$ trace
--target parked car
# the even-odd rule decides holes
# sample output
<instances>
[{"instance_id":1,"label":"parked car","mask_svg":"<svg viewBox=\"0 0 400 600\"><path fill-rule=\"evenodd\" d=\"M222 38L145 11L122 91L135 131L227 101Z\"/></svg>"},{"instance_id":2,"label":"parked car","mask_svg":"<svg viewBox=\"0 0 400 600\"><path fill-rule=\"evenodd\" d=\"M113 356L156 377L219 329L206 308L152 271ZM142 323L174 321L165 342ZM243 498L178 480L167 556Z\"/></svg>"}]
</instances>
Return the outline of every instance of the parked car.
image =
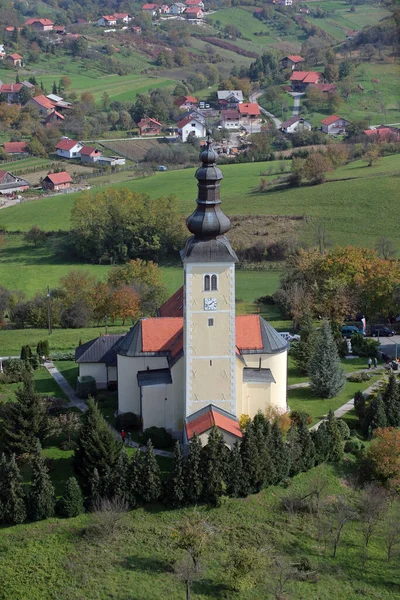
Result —
<instances>
[{"instance_id":1,"label":"parked car","mask_svg":"<svg viewBox=\"0 0 400 600\"><path fill-rule=\"evenodd\" d=\"M351 338L352 335L358 334L365 335L362 330L358 328L355 326L342 326L341 331L342 336L346 338Z\"/></svg>"},{"instance_id":2,"label":"parked car","mask_svg":"<svg viewBox=\"0 0 400 600\"><path fill-rule=\"evenodd\" d=\"M371 336L376 337L378 336L391 337L396 333L388 327L383 325L375 325L371 327Z\"/></svg>"},{"instance_id":3,"label":"parked car","mask_svg":"<svg viewBox=\"0 0 400 600\"><path fill-rule=\"evenodd\" d=\"M157 168L158 171L167 171L167 167L162 165L159 165Z\"/></svg>"},{"instance_id":4,"label":"parked car","mask_svg":"<svg viewBox=\"0 0 400 600\"><path fill-rule=\"evenodd\" d=\"M289 332L280 332L281 337L287 341L289 342L296 341L300 340L300 335L296 334L292 334Z\"/></svg>"}]
</instances>

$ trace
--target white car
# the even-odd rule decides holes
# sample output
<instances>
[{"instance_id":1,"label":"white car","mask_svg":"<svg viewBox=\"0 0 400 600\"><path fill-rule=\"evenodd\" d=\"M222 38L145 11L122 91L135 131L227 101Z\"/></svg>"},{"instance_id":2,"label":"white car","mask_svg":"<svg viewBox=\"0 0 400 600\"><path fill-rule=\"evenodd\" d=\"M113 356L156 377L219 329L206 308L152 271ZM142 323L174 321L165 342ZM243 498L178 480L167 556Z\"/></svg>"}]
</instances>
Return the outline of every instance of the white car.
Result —
<instances>
[{"instance_id":1,"label":"white car","mask_svg":"<svg viewBox=\"0 0 400 600\"><path fill-rule=\"evenodd\" d=\"M292 334L289 332L279 332L282 338L289 342L295 341L299 341L300 339L300 335L296 334Z\"/></svg>"}]
</instances>

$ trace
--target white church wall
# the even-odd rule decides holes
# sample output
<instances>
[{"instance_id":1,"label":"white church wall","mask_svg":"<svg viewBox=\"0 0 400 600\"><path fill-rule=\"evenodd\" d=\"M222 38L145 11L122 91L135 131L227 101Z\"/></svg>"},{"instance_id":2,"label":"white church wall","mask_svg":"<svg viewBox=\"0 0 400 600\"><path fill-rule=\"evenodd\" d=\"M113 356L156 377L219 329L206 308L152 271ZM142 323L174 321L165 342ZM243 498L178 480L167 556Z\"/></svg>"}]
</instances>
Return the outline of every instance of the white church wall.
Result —
<instances>
[{"instance_id":1,"label":"white church wall","mask_svg":"<svg viewBox=\"0 0 400 600\"><path fill-rule=\"evenodd\" d=\"M96 385L97 389L103 389L107 388L107 368L105 363L79 363L79 376L90 376L94 377L96 381Z\"/></svg>"},{"instance_id":2,"label":"white church wall","mask_svg":"<svg viewBox=\"0 0 400 600\"><path fill-rule=\"evenodd\" d=\"M146 370L148 366L151 369L159 369L168 367L167 359L164 357L129 357L118 355L117 363L118 365L118 412L122 413L127 412L133 412L140 415L140 389L137 380L137 371Z\"/></svg>"},{"instance_id":3,"label":"white church wall","mask_svg":"<svg viewBox=\"0 0 400 600\"><path fill-rule=\"evenodd\" d=\"M168 387L168 402L167 423L166 428L172 432L178 432L183 430L185 409L184 398L184 358L182 358L171 368L172 382Z\"/></svg>"},{"instance_id":4,"label":"white church wall","mask_svg":"<svg viewBox=\"0 0 400 600\"><path fill-rule=\"evenodd\" d=\"M169 408L168 389L171 385L163 384L144 387L142 391L142 405L143 427L145 429L151 427L167 427L167 415Z\"/></svg>"}]
</instances>

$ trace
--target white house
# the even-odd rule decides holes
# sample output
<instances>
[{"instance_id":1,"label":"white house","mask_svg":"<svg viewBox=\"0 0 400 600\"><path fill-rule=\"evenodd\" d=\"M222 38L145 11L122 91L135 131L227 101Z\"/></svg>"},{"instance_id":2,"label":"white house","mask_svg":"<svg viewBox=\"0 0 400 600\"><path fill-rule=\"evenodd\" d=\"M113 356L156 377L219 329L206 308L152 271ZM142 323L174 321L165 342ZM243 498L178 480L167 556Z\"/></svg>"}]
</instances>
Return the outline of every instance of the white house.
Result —
<instances>
[{"instance_id":1,"label":"white house","mask_svg":"<svg viewBox=\"0 0 400 600\"><path fill-rule=\"evenodd\" d=\"M128 13L116 13L113 15L117 22L117 23L122 24L128 24L132 19L129 15Z\"/></svg>"},{"instance_id":2,"label":"white house","mask_svg":"<svg viewBox=\"0 0 400 600\"><path fill-rule=\"evenodd\" d=\"M69 159L76 158L80 158L80 151L83 147L82 143L78 141L72 140L67 137L63 137L60 141L56 146L56 152L58 156Z\"/></svg>"},{"instance_id":3,"label":"white house","mask_svg":"<svg viewBox=\"0 0 400 600\"><path fill-rule=\"evenodd\" d=\"M220 122L222 126L227 129L238 129L240 126L240 114L238 110L234 109L221 110L221 115Z\"/></svg>"},{"instance_id":4,"label":"white house","mask_svg":"<svg viewBox=\"0 0 400 600\"><path fill-rule=\"evenodd\" d=\"M106 16L102 16L97 22L97 25L103 27L109 27L114 26L117 24L117 20L115 16L113 15L104 15Z\"/></svg>"},{"instance_id":5,"label":"white house","mask_svg":"<svg viewBox=\"0 0 400 600\"><path fill-rule=\"evenodd\" d=\"M294 133L301 130L306 130L310 131L312 127L310 123L303 118L298 116L294 116L289 119L281 124L281 130L286 133Z\"/></svg>"},{"instance_id":6,"label":"white house","mask_svg":"<svg viewBox=\"0 0 400 600\"><path fill-rule=\"evenodd\" d=\"M243 102L243 94L241 90L221 90L217 91L217 95L218 103L221 108L237 108L238 104Z\"/></svg>"},{"instance_id":7,"label":"white house","mask_svg":"<svg viewBox=\"0 0 400 600\"><path fill-rule=\"evenodd\" d=\"M179 135L181 136L183 142L186 142L190 134L194 134L196 138L197 137L201 138L206 136L206 130L205 123L198 118L194 116L188 116L178 122L177 126Z\"/></svg>"},{"instance_id":8,"label":"white house","mask_svg":"<svg viewBox=\"0 0 400 600\"><path fill-rule=\"evenodd\" d=\"M322 132L329 134L336 134L345 133L347 127L350 123L349 121L339 116L335 115L331 115L321 121L322 125Z\"/></svg>"}]
</instances>

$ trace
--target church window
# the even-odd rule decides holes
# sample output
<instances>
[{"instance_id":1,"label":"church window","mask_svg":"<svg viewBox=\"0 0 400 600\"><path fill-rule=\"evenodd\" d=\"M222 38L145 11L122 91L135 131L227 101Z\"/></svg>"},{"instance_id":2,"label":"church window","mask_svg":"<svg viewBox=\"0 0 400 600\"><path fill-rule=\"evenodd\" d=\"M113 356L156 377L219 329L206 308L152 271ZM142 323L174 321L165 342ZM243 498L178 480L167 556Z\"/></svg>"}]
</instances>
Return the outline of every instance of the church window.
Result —
<instances>
[{"instance_id":1,"label":"church window","mask_svg":"<svg viewBox=\"0 0 400 600\"><path fill-rule=\"evenodd\" d=\"M209 320L208 318L208 326L213 326L214 324L214 319L210 318Z\"/></svg>"},{"instance_id":2,"label":"church window","mask_svg":"<svg viewBox=\"0 0 400 600\"><path fill-rule=\"evenodd\" d=\"M204 278L204 291L210 291L210 275L205 275Z\"/></svg>"},{"instance_id":3,"label":"church window","mask_svg":"<svg viewBox=\"0 0 400 600\"><path fill-rule=\"evenodd\" d=\"M218 288L217 283L218 285L217 275L215 274L214 273L211 277L211 289L212 291L216 291Z\"/></svg>"}]
</instances>

